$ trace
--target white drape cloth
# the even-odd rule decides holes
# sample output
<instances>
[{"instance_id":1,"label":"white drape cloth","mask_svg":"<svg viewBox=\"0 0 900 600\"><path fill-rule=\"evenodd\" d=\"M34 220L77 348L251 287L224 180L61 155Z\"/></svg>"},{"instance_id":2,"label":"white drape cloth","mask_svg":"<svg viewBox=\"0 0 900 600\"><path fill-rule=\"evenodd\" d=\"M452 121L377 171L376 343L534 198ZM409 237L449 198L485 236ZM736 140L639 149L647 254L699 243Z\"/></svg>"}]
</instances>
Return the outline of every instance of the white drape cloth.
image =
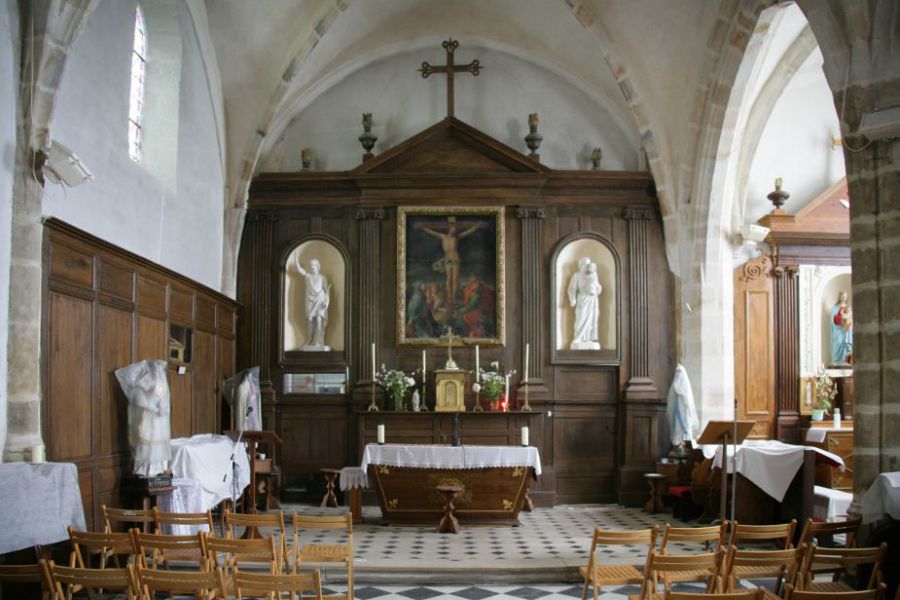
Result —
<instances>
[{"instance_id":1,"label":"white drape cloth","mask_svg":"<svg viewBox=\"0 0 900 600\"><path fill-rule=\"evenodd\" d=\"M361 468L366 473L369 463L399 467L452 469L470 469L508 467L533 467L536 475L541 475L541 465L537 448L532 446L463 446L423 445L370 444L365 447Z\"/></svg>"},{"instance_id":2,"label":"white drape cloth","mask_svg":"<svg viewBox=\"0 0 900 600\"><path fill-rule=\"evenodd\" d=\"M900 472L888 472L880 474L871 485L861 500L861 512L865 523L874 522L880 519L885 515L889 515L896 520L900 520Z\"/></svg>"},{"instance_id":3,"label":"white drape cloth","mask_svg":"<svg viewBox=\"0 0 900 600\"><path fill-rule=\"evenodd\" d=\"M833 521L838 517L846 515L853 498L852 494L844 491L818 486L814 486L813 517L820 520L829 522Z\"/></svg>"},{"instance_id":4,"label":"white drape cloth","mask_svg":"<svg viewBox=\"0 0 900 600\"><path fill-rule=\"evenodd\" d=\"M190 502L201 511L213 508L221 501L232 497L233 490L239 494L250 484L250 468L246 448L242 443L234 452L234 458L238 465L238 484L236 488L232 488L233 474L231 459L234 442L225 435L200 434L189 438L178 438L171 440L173 454L172 467L173 477L188 479L196 482L201 503Z\"/></svg>"},{"instance_id":5,"label":"white drape cloth","mask_svg":"<svg viewBox=\"0 0 900 600\"><path fill-rule=\"evenodd\" d=\"M76 465L69 463L47 463L37 464L16 462L0 464L0 554L40 545L48 545L68 538L67 526L72 525L76 530L86 531L86 525Z\"/></svg>"},{"instance_id":6,"label":"white drape cloth","mask_svg":"<svg viewBox=\"0 0 900 600\"><path fill-rule=\"evenodd\" d=\"M204 512L209 509L204 505L204 495L198 481L185 478L173 478L172 484L177 488L173 493L159 496L158 503L160 510L164 512L187 513L197 513ZM161 532L167 535L193 535L201 531L208 531L209 527L205 525L164 525Z\"/></svg>"},{"instance_id":7,"label":"white drape cloth","mask_svg":"<svg viewBox=\"0 0 900 600\"><path fill-rule=\"evenodd\" d=\"M823 443L825 441L828 432L837 431L852 431L851 428L818 427L817 427L811 427L807 432L805 442Z\"/></svg>"},{"instance_id":8,"label":"white drape cloth","mask_svg":"<svg viewBox=\"0 0 900 600\"><path fill-rule=\"evenodd\" d=\"M351 489L359 488L363 489L368 488L368 483L366 471L359 467L353 466L349 466L341 468L339 479L339 486L342 491L347 491Z\"/></svg>"},{"instance_id":9,"label":"white drape cloth","mask_svg":"<svg viewBox=\"0 0 900 600\"><path fill-rule=\"evenodd\" d=\"M843 459L837 455L820 449L806 446L793 445L771 440L758 441L752 440L737 446L735 457L735 470L751 481L776 500L782 501L794 477L802 464L805 450L810 449L825 457L828 461L843 468L844 464ZM722 463L722 453L721 446L717 446L712 468L720 467ZM729 445L728 471L732 471L731 460L731 448Z\"/></svg>"}]
</instances>

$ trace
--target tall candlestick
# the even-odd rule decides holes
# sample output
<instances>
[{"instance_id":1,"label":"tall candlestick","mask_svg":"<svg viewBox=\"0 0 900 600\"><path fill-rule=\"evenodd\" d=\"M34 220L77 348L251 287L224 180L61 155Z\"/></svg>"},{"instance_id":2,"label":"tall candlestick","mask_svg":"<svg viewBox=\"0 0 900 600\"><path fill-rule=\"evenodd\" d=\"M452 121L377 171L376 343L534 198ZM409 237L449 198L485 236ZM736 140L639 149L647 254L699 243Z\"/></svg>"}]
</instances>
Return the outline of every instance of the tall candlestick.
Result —
<instances>
[{"instance_id":1,"label":"tall candlestick","mask_svg":"<svg viewBox=\"0 0 900 600\"><path fill-rule=\"evenodd\" d=\"M427 372L426 361L426 352L424 349L422 352L422 379L423 383L425 382L426 372Z\"/></svg>"},{"instance_id":2,"label":"tall candlestick","mask_svg":"<svg viewBox=\"0 0 900 600\"><path fill-rule=\"evenodd\" d=\"M375 379L376 369L376 353L375 344L374 341L371 345L371 358L372 374L373 380Z\"/></svg>"},{"instance_id":3,"label":"tall candlestick","mask_svg":"<svg viewBox=\"0 0 900 600\"><path fill-rule=\"evenodd\" d=\"M524 375L523 381L528 381L529 371L529 362L530 344L526 344L525 352Z\"/></svg>"},{"instance_id":4,"label":"tall candlestick","mask_svg":"<svg viewBox=\"0 0 900 600\"><path fill-rule=\"evenodd\" d=\"M480 382L480 364L479 349L479 345L476 344L475 349L475 370L476 382Z\"/></svg>"}]
</instances>

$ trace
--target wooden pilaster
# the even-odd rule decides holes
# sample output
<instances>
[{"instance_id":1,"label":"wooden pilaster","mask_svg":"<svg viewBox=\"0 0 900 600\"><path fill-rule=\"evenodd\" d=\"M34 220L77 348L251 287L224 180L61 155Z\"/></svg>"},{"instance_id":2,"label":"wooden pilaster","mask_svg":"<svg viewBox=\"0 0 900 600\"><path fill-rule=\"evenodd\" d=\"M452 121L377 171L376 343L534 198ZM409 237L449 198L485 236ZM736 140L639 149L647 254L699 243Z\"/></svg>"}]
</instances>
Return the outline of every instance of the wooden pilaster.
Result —
<instances>
[{"instance_id":1,"label":"wooden pilaster","mask_svg":"<svg viewBox=\"0 0 900 600\"><path fill-rule=\"evenodd\" d=\"M649 303L648 260L648 225L654 214L652 210L628 208L624 212L624 218L628 224L628 238L630 262L629 284L630 294L630 336L629 361L630 375L626 387L626 399L642 400L657 399L658 392L650 373Z\"/></svg>"},{"instance_id":2,"label":"wooden pilaster","mask_svg":"<svg viewBox=\"0 0 900 600\"><path fill-rule=\"evenodd\" d=\"M542 244L542 222L547 216L546 208L521 206L516 209L516 217L521 220L522 252L521 264L522 284L522 304L521 319L522 335L521 360L520 364L524 364L525 344L529 344L530 351L529 386L533 391L535 387L544 387L543 372L544 359L543 354L543 314L541 282L544 274Z\"/></svg>"},{"instance_id":3,"label":"wooden pilaster","mask_svg":"<svg viewBox=\"0 0 900 600\"><path fill-rule=\"evenodd\" d=\"M371 343L378 344L378 318L380 307L378 300L381 296L379 287L381 262L380 244L381 222L386 215L382 207L362 207L357 209L355 217L359 224L359 276L358 285L361 299L366 297L367 301L358 303L358 328L357 342L354 347L357 378L357 385L373 382L374 377L371 364Z\"/></svg>"},{"instance_id":4,"label":"wooden pilaster","mask_svg":"<svg viewBox=\"0 0 900 600\"><path fill-rule=\"evenodd\" d=\"M777 416L776 435L779 440L793 443L800 441L799 423L800 419L799 406L799 286L796 266L779 266L774 269L775 281L775 392Z\"/></svg>"}]
</instances>

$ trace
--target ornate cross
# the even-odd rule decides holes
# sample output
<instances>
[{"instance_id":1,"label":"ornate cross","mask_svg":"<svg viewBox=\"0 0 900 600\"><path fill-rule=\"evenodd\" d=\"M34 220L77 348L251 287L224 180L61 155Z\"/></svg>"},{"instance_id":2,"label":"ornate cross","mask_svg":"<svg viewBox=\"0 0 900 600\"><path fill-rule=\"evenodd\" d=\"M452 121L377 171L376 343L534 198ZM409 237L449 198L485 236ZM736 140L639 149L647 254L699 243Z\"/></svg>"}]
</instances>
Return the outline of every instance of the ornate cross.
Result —
<instances>
[{"instance_id":1,"label":"ornate cross","mask_svg":"<svg viewBox=\"0 0 900 600\"><path fill-rule=\"evenodd\" d=\"M421 73L423 78L427 78L434 73L447 73L447 116L450 117L454 116L454 73L459 72L467 72L471 73L475 76L479 76L481 65L477 59L465 65L454 65L454 53L460 44L451 38L441 43L447 54L447 65L432 66L427 62L423 62L421 67L418 71Z\"/></svg>"},{"instance_id":2,"label":"ornate cross","mask_svg":"<svg viewBox=\"0 0 900 600\"><path fill-rule=\"evenodd\" d=\"M454 336L452 329L448 326L445 331L444 335L447 339L448 343L448 359L445 365L445 368L455 370L459 368L452 357L452 348Z\"/></svg>"}]
</instances>

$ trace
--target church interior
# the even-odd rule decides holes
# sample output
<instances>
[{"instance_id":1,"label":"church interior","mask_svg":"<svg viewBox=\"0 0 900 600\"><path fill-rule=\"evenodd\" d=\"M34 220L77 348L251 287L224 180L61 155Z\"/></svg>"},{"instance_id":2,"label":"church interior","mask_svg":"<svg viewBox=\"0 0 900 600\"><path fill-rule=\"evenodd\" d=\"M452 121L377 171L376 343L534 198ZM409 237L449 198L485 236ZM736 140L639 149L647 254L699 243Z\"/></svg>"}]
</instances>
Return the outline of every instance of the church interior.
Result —
<instances>
[{"instance_id":1,"label":"church interior","mask_svg":"<svg viewBox=\"0 0 900 600\"><path fill-rule=\"evenodd\" d=\"M146 596L187 585L229 596L293 585L348 598L578 598L731 593L733 600L779 596L784 600L900 599L900 309L900 154L900 4L892 0L368 0L8 0L0 11L0 217L0 598L64 597L77 583ZM694 583L687 577L666 561L667 553L693 556ZM759 540L769 541L768 571L752 561ZM239 554L269 557L245 569Z\"/></svg>"}]
</instances>

